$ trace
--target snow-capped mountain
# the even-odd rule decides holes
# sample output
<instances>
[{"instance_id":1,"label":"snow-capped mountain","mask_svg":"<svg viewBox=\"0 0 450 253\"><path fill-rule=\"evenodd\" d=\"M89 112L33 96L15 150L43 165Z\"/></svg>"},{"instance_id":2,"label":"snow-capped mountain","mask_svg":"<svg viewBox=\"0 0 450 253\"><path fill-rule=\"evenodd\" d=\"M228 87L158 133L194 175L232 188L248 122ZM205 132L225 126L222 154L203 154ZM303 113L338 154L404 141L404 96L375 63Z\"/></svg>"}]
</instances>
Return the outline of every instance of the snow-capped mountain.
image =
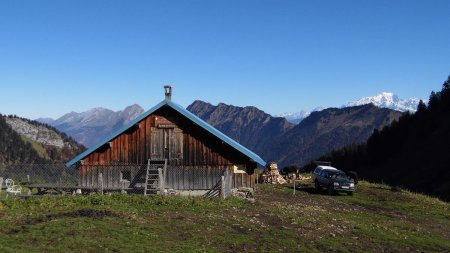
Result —
<instances>
[{"instance_id":1,"label":"snow-capped mountain","mask_svg":"<svg viewBox=\"0 0 450 253\"><path fill-rule=\"evenodd\" d=\"M316 111L320 111L326 108L322 107L318 107L310 111L308 111L302 110L298 112L289 112L276 115L273 116L278 117L282 117L286 118L287 121L294 124L298 124L299 123L304 119L309 116L312 112Z\"/></svg>"},{"instance_id":2,"label":"snow-capped mountain","mask_svg":"<svg viewBox=\"0 0 450 253\"><path fill-rule=\"evenodd\" d=\"M362 98L356 101L350 102L342 106L344 107L355 106L367 104L371 103L379 107L383 108L387 108L403 112L409 111L411 112L415 112L419 103L420 99L416 98L404 99L399 98L398 96L393 93L387 92L383 92L375 96Z\"/></svg>"},{"instance_id":3,"label":"snow-capped mountain","mask_svg":"<svg viewBox=\"0 0 450 253\"><path fill-rule=\"evenodd\" d=\"M383 108L387 108L402 112L410 111L410 112L414 113L417 109L420 99L417 98L403 99L392 93L388 92L383 92L375 96L369 97L365 97L353 102L349 102L343 105L342 108L363 105L371 103L378 107ZM308 111L302 110L298 112L291 112L279 114L273 116L279 117L283 117L287 119L290 123L297 124L307 117L312 113L310 112L318 111L325 109L324 107L317 107L312 111Z\"/></svg>"},{"instance_id":4,"label":"snow-capped mountain","mask_svg":"<svg viewBox=\"0 0 450 253\"><path fill-rule=\"evenodd\" d=\"M289 112L276 115L273 116L278 117L282 117L286 118L287 121L291 123L296 124L300 123L303 119L309 116L311 112L302 110L303 111L295 112Z\"/></svg>"}]
</instances>

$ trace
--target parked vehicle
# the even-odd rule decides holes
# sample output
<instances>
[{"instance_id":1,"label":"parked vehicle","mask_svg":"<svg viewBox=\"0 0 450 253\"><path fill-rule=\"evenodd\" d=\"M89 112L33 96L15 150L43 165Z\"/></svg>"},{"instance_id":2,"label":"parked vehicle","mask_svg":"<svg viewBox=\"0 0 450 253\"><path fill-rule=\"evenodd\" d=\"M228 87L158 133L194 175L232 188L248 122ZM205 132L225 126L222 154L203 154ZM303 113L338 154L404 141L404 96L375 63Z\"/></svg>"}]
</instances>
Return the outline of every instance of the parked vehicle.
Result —
<instances>
[{"instance_id":1,"label":"parked vehicle","mask_svg":"<svg viewBox=\"0 0 450 253\"><path fill-rule=\"evenodd\" d=\"M348 194L348 195L352 195L356 188L354 180L348 176L342 171L330 166L317 166L313 173L314 179L315 188L319 191L326 189L328 194L332 195L336 192L344 192Z\"/></svg>"}]
</instances>

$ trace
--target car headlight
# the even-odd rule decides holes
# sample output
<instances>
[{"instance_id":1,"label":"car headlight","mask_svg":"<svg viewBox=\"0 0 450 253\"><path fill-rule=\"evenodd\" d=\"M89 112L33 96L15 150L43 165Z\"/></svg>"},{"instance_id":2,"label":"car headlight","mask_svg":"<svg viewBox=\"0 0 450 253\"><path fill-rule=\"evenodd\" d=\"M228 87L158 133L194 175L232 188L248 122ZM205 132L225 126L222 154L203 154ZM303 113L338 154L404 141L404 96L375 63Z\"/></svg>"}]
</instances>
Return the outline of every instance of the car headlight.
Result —
<instances>
[{"instance_id":1,"label":"car headlight","mask_svg":"<svg viewBox=\"0 0 450 253\"><path fill-rule=\"evenodd\" d=\"M354 186L354 183L350 183L350 187L354 188L355 184Z\"/></svg>"},{"instance_id":2,"label":"car headlight","mask_svg":"<svg viewBox=\"0 0 450 253\"><path fill-rule=\"evenodd\" d=\"M334 182L334 186L339 186L339 183L338 182Z\"/></svg>"}]
</instances>

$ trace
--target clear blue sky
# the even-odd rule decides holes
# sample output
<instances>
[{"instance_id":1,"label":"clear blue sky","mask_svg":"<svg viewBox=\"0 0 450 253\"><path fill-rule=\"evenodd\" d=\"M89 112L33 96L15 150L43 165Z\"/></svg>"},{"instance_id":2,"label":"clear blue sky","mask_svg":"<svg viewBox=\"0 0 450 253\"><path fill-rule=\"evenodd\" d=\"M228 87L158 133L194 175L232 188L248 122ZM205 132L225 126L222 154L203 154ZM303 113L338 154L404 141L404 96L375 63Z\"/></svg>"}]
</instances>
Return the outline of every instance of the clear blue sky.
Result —
<instances>
[{"instance_id":1,"label":"clear blue sky","mask_svg":"<svg viewBox=\"0 0 450 253\"><path fill-rule=\"evenodd\" d=\"M0 113L17 115L30 118L45 117L58 117L70 111L82 111L95 107L103 107L118 110L135 103L147 109L163 99L163 84L174 84L174 101L186 107L197 98L214 104L221 102L241 106L252 105L273 114L289 111L309 110L317 106L340 106L346 102L387 91L393 92L404 98L416 97L427 98L432 90L439 90L450 73L450 1L425 0L323 1L284 1L216 0L112 1L76 0L34 1L1 0L0 6Z\"/></svg>"}]
</instances>

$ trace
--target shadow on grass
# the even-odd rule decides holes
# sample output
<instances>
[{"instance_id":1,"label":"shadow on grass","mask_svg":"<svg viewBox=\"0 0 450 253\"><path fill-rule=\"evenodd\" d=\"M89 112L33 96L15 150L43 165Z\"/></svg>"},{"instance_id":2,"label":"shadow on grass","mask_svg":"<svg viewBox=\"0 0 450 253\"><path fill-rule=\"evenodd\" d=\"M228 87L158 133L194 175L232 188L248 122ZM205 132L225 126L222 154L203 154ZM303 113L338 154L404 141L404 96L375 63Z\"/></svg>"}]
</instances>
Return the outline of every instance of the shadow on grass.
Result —
<instances>
[{"instance_id":1,"label":"shadow on grass","mask_svg":"<svg viewBox=\"0 0 450 253\"><path fill-rule=\"evenodd\" d=\"M321 195L325 194L325 192L323 191L319 191L315 189L315 188L308 185L296 185L295 189L296 191L300 191L308 193L308 194ZM285 187L292 190L295 188L291 185L287 186Z\"/></svg>"},{"instance_id":2,"label":"shadow on grass","mask_svg":"<svg viewBox=\"0 0 450 253\"><path fill-rule=\"evenodd\" d=\"M346 193L338 192L335 191L332 195L329 195L326 190L318 190L314 187L310 185L296 185L295 189L297 190L295 191L301 191L310 194L315 195L319 195L338 196L347 196L347 194ZM285 187L292 190L295 188L291 185L287 186Z\"/></svg>"}]
</instances>

